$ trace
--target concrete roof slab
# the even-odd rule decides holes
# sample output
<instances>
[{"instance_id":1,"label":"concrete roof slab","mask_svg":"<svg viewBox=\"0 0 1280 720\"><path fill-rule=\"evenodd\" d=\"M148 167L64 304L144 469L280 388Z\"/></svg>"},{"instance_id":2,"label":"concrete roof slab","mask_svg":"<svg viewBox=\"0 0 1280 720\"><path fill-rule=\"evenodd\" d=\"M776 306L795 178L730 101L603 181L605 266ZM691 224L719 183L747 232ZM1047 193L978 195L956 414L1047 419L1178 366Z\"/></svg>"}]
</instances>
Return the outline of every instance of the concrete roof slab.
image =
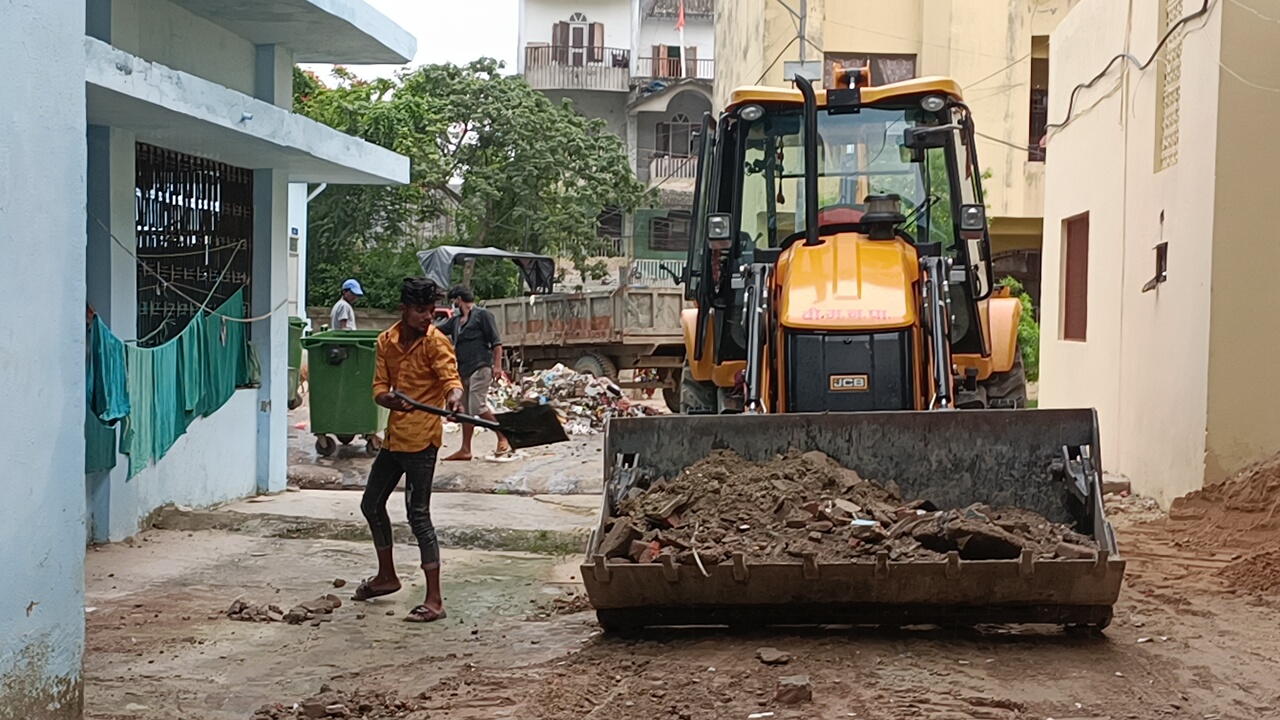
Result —
<instances>
[{"instance_id":1,"label":"concrete roof slab","mask_svg":"<svg viewBox=\"0 0 1280 720\"><path fill-rule=\"evenodd\" d=\"M362 0L169 0L175 4L215 23L258 45L276 44L291 48L297 62L363 64L404 64L416 55L417 43L415 37Z\"/></svg>"},{"instance_id":2,"label":"concrete roof slab","mask_svg":"<svg viewBox=\"0 0 1280 720\"><path fill-rule=\"evenodd\" d=\"M338 184L403 184L409 180L409 158L338 131L310 119L198 77L139 58L93 38L86 38L87 122L134 131L140 141L250 169L277 169L287 172L291 182L326 182Z\"/></svg>"}]
</instances>

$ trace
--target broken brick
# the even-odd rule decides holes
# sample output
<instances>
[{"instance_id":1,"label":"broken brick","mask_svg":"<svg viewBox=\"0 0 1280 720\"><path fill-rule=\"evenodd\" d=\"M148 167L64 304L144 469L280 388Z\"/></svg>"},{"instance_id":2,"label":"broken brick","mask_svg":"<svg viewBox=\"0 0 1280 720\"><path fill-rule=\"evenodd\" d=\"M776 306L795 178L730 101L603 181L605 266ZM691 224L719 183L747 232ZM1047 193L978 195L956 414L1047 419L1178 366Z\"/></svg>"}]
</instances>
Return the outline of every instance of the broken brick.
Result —
<instances>
[{"instance_id":1,"label":"broken brick","mask_svg":"<svg viewBox=\"0 0 1280 720\"><path fill-rule=\"evenodd\" d=\"M629 521L619 520L614 523L613 527L606 535L600 544L598 552L608 558L618 557L626 555L630 548L632 541L640 539L641 533Z\"/></svg>"},{"instance_id":2,"label":"broken brick","mask_svg":"<svg viewBox=\"0 0 1280 720\"><path fill-rule=\"evenodd\" d=\"M775 690L774 701L783 704L797 704L812 701L812 690L808 676L804 675L780 677Z\"/></svg>"},{"instance_id":3,"label":"broken brick","mask_svg":"<svg viewBox=\"0 0 1280 720\"><path fill-rule=\"evenodd\" d=\"M833 523L829 521L819 521L808 524L808 528L809 530L821 533L830 533L834 527Z\"/></svg>"},{"instance_id":4,"label":"broken brick","mask_svg":"<svg viewBox=\"0 0 1280 720\"><path fill-rule=\"evenodd\" d=\"M1097 555L1097 551L1091 548L1063 541L1058 543L1055 549L1055 554L1059 557L1071 559L1096 559Z\"/></svg>"}]
</instances>

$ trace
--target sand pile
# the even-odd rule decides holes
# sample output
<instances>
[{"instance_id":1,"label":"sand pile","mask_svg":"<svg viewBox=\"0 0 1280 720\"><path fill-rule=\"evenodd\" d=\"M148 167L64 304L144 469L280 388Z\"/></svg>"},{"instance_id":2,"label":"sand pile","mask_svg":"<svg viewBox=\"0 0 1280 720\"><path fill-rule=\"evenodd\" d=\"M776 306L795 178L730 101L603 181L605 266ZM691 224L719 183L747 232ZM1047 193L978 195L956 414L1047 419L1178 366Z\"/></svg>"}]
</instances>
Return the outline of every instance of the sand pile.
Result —
<instances>
[{"instance_id":1,"label":"sand pile","mask_svg":"<svg viewBox=\"0 0 1280 720\"><path fill-rule=\"evenodd\" d=\"M749 462L731 452L719 451L693 465L672 481L658 480L647 490L634 490L620 503L618 516L610 520L599 549L612 562L654 562L669 554L680 564L719 564L740 551L753 561L798 562L810 553L822 562L870 560L883 549L893 561L940 561L948 551L958 551L963 560L1015 559L1027 548L1040 559L1096 557L1097 545L1092 539L1030 511L1014 508L992 508L978 504L958 509L939 510L927 499L904 500L894 482L870 482L818 452L796 453L764 463Z\"/></svg>"}]
</instances>

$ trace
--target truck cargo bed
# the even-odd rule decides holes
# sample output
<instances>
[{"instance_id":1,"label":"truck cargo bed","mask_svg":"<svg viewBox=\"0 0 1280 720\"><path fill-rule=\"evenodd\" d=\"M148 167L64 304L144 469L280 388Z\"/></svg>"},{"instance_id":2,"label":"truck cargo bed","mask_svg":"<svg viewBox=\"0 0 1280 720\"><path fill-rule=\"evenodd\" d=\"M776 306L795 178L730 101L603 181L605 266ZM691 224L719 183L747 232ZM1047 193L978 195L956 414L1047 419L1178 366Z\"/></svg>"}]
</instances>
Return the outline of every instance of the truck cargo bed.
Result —
<instances>
[{"instance_id":1,"label":"truck cargo bed","mask_svg":"<svg viewBox=\"0 0 1280 720\"><path fill-rule=\"evenodd\" d=\"M1101 463L1096 416L1092 410L978 410L973 411L774 415L678 416L610 420L605 446L605 494L599 527L593 532L582 571L589 597L604 627L613 630L657 625L918 624L1044 623L1106 627L1120 591L1125 562L1118 554L1113 531L1103 515L1100 488ZM1012 560L963 560L953 551L940 561L890 561L888 552L841 562L825 562L809 556L792 562L760 561L738 552L725 562L704 568L675 562L669 554L646 564L613 563L597 553L607 522L628 490L660 478L674 478L686 467L722 448L750 460L764 461L792 450L816 450L869 479L898 484L904 498L927 498L941 510L980 504L1029 509L1092 539L1099 547L1095 559L1041 559L1028 550Z\"/></svg>"}]
</instances>

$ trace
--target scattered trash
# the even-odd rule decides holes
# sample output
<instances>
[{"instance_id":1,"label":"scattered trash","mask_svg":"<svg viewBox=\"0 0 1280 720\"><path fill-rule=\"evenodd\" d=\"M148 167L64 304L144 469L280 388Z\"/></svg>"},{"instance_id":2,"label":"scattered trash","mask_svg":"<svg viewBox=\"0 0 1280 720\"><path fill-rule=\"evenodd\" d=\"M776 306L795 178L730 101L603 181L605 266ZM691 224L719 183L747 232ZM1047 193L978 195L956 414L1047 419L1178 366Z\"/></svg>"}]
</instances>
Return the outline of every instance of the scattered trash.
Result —
<instances>
[{"instance_id":1,"label":"scattered trash","mask_svg":"<svg viewBox=\"0 0 1280 720\"><path fill-rule=\"evenodd\" d=\"M631 401L611 379L576 372L558 363L554 368L527 373L519 383L495 383L490 391L489 402L500 410L514 410L528 405L551 404L557 411L568 435L593 435L602 432L608 419L615 417L634 417L658 414L658 410Z\"/></svg>"},{"instance_id":2,"label":"scattered trash","mask_svg":"<svg viewBox=\"0 0 1280 720\"><path fill-rule=\"evenodd\" d=\"M775 713L773 712L758 712L756 713L752 713L747 716L749 720L757 720L755 719L774 717Z\"/></svg>"}]
</instances>

